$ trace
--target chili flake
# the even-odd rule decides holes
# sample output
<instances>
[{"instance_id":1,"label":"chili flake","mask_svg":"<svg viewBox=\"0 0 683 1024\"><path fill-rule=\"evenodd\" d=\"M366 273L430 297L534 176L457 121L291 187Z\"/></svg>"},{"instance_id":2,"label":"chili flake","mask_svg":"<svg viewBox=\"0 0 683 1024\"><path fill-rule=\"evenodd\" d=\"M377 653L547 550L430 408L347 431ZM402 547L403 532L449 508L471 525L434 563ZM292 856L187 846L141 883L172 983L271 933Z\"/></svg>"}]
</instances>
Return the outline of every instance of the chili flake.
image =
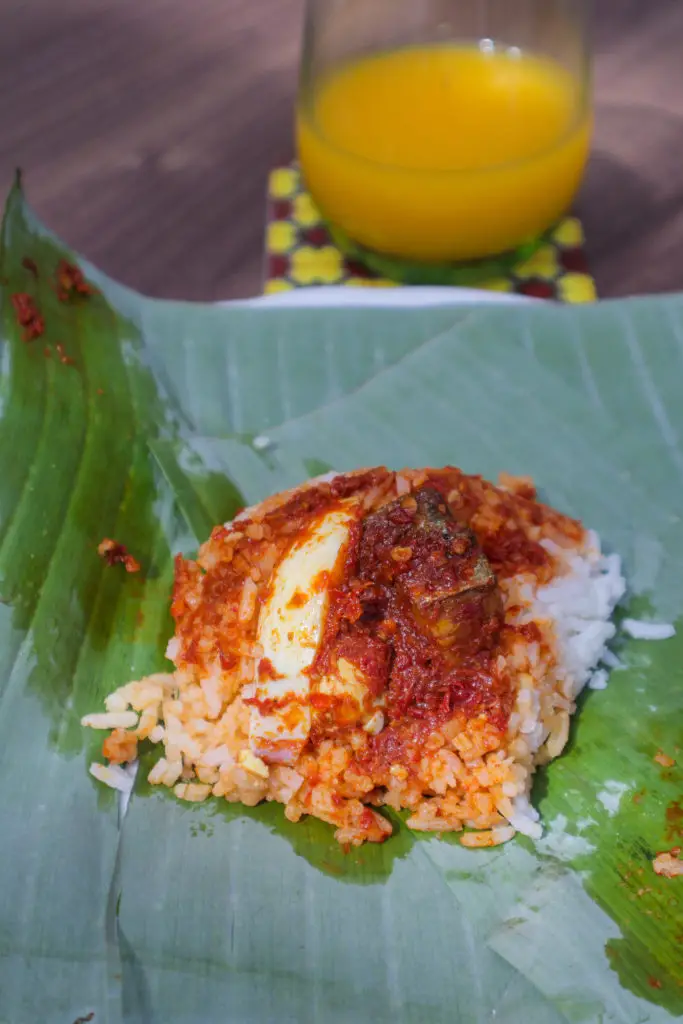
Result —
<instances>
[{"instance_id":1,"label":"chili flake","mask_svg":"<svg viewBox=\"0 0 683 1024\"><path fill-rule=\"evenodd\" d=\"M17 322L22 329L22 340L27 343L43 334L45 330L45 322L34 299L28 293L14 293L11 298Z\"/></svg>"},{"instance_id":2,"label":"chili flake","mask_svg":"<svg viewBox=\"0 0 683 1024\"><path fill-rule=\"evenodd\" d=\"M74 295L88 296L96 293L96 289L85 278L80 268L76 265L61 258L58 264L55 276L56 293L60 302L67 302Z\"/></svg>"},{"instance_id":3,"label":"chili flake","mask_svg":"<svg viewBox=\"0 0 683 1024\"><path fill-rule=\"evenodd\" d=\"M140 571L141 565L133 556L129 554L125 546L109 538L104 538L98 546L98 554L102 558L111 566L118 564L123 564L128 573L134 573Z\"/></svg>"}]
</instances>

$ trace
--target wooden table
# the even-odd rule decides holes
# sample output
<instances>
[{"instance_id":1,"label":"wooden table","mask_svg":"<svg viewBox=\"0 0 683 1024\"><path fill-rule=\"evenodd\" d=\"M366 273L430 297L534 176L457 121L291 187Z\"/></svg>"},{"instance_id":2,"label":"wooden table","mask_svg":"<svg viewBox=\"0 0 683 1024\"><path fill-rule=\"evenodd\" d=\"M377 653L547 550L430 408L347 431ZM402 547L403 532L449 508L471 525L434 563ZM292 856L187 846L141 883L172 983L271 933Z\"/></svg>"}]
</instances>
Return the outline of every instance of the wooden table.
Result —
<instances>
[{"instance_id":1,"label":"wooden table","mask_svg":"<svg viewBox=\"0 0 683 1024\"><path fill-rule=\"evenodd\" d=\"M150 294L209 300L257 293L261 282L265 182L269 168L292 157L292 108L303 0L11 0L4 0L0 28L0 182L9 184L14 166L24 167L29 197L44 220L73 246L118 279ZM683 8L680 0L598 0L596 83L597 125L594 154L581 201L591 260L601 296L683 289Z\"/></svg>"}]
</instances>

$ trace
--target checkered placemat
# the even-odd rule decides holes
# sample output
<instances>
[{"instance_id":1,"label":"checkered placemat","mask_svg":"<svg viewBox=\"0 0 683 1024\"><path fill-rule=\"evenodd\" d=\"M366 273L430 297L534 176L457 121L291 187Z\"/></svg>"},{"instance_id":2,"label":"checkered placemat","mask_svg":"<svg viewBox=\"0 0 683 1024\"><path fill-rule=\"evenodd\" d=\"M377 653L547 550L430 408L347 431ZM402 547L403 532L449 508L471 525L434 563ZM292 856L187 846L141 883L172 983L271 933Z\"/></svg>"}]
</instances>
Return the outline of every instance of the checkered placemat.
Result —
<instances>
[{"instance_id":1,"label":"checkered placemat","mask_svg":"<svg viewBox=\"0 0 683 1024\"><path fill-rule=\"evenodd\" d=\"M335 244L313 201L303 185L298 169L293 166L274 169L269 178L265 281L265 294L318 285L334 285L389 287L397 284L376 275L359 263L346 258ZM574 303L592 302L596 299L595 285L587 266L582 225L576 217L568 216L560 222L543 245L529 258L512 267L508 275L480 282L476 287Z\"/></svg>"}]
</instances>

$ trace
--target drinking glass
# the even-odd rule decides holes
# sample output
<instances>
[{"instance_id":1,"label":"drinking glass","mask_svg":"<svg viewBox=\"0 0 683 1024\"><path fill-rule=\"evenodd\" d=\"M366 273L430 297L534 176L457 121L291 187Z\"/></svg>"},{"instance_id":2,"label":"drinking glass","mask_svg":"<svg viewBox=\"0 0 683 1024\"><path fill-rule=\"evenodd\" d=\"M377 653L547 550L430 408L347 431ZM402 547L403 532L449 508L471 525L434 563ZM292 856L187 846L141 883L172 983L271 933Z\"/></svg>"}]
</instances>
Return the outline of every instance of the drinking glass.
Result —
<instances>
[{"instance_id":1,"label":"drinking glass","mask_svg":"<svg viewBox=\"0 0 683 1024\"><path fill-rule=\"evenodd\" d=\"M470 282L505 269L510 263L532 253L547 232L569 208L579 187L589 150L592 121L590 79L589 0L308 0L297 108L298 155L306 184L341 249L380 273L404 281L420 283Z\"/></svg>"}]
</instances>

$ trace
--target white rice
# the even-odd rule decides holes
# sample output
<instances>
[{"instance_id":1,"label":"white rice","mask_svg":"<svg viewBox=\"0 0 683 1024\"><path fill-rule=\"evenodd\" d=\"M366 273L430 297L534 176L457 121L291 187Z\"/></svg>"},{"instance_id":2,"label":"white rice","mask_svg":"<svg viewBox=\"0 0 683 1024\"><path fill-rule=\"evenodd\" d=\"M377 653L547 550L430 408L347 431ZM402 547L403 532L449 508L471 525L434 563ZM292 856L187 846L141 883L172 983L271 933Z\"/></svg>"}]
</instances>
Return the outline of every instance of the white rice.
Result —
<instances>
[{"instance_id":1,"label":"white rice","mask_svg":"<svg viewBox=\"0 0 683 1024\"><path fill-rule=\"evenodd\" d=\"M626 668L625 666L613 651L606 647L601 658L601 662L607 669L615 671Z\"/></svg>"},{"instance_id":2,"label":"white rice","mask_svg":"<svg viewBox=\"0 0 683 1024\"><path fill-rule=\"evenodd\" d=\"M551 541L541 542L556 558L565 558L569 572L536 592L529 620L551 618L555 629L560 658L557 675L564 678L566 696L573 701L586 685L595 690L605 689L608 684L608 672L600 664L612 669L624 668L623 663L606 647L617 631L610 619L616 606L626 592L626 582L622 574L620 557L615 554L602 555L598 535L591 531L585 554L566 553ZM514 811L507 818L517 831L538 839L543 833L538 813L530 804L527 797L519 795L513 803ZM537 709L538 701L529 701L527 692L520 690L515 710L523 709L525 715L534 714L532 722L526 717L519 729L531 743L532 750L537 749L546 738L547 731L543 726ZM648 622L626 618L622 622L623 631L636 640L667 640L676 633L672 624ZM611 783L597 796L609 814L613 814L628 787L620 783Z\"/></svg>"},{"instance_id":3,"label":"white rice","mask_svg":"<svg viewBox=\"0 0 683 1024\"><path fill-rule=\"evenodd\" d=\"M545 743L552 758L560 753L568 738L570 710L576 698L589 681L597 689L607 686L607 673L596 666L611 655L606 645L617 631L611 619L615 607L626 591L626 583L621 571L621 562L617 555L602 555L598 535L590 531L585 552L568 551L548 540L541 542L554 557L565 564L566 572L547 585L534 590L530 584L523 588L531 606L524 614L524 621L552 620L556 638L558 662L554 672L569 706L568 710L557 715L559 723L554 734L543 719L539 693L523 689L519 691L513 713L520 716L519 731L535 755ZM538 840L543 834L540 816L530 802L527 794L520 794L512 801L512 812L506 815L511 825L518 831Z\"/></svg>"},{"instance_id":4,"label":"white rice","mask_svg":"<svg viewBox=\"0 0 683 1024\"><path fill-rule=\"evenodd\" d=\"M598 535L590 531L586 554L566 553L548 541L541 542L557 557L563 557L569 572L537 591L533 617L544 618L551 617L554 622L563 673L568 683L566 694L569 699L575 699L589 680L598 664L608 653L607 643L617 633L611 617L615 607L626 591L626 583L621 571L621 563L618 554L602 555Z\"/></svg>"},{"instance_id":5,"label":"white rice","mask_svg":"<svg viewBox=\"0 0 683 1024\"><path fill-rule=\"evenodd\" d=\"M591 690L601 690L606 688L608 684L608 674L606 670L602 668L595 671L591 677L588 685Z\"/></svg>"},{"instance_id":6,"label":"white rice","mask_svg":"<svg viewBox=\"0 0 683 1024\"><path fill-rule=\"evenodd\" d=\"M676 631L674 625L667 623L657 623L629 618L625 618L622 622L622 629L631 637L635 639L646 640L665 640L674 636Z\"/></svg>"},{"instance_id":7,"label":"white rice","mask_svg":"<svg viewBox=\"0 0 683 1024\"><path fill-rule=\"evenodd\" d=\"M125 729L137 727L139 715L133 711L122 710L102 713L95 713L84 716L81 720L81 725L99 730L110 730L118 728Z\"/></svg>"}]
</instances>

